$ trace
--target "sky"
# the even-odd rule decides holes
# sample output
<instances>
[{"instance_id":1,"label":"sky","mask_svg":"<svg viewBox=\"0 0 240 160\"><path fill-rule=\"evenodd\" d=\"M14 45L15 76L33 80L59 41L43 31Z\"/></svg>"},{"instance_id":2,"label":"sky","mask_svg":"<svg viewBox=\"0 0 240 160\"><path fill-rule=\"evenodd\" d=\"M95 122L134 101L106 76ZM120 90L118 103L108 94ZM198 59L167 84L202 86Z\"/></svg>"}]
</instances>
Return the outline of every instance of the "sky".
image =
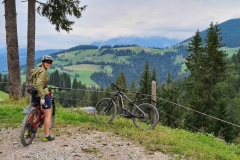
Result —
<instances>
[{"instance_id":1,"label":"sky","mask_svg":"<svg viewBox=\"0 0 240 160\"><path fill-rule=\"evenodd\" d=\"M64 31L57 32L54 26L50 24L46 18L39 16L36 12L36 50L53 49L67 49L79 45L87 45L92 42L101 40L106 41L112 38L133 36L136 37L141 37L158 36L173 39L184 40L194 35L194 34L198 29L202 31L208 28L210 23L221 23L233 18L240 18L240 0L81 0L80 6L88 5L87 6L86 10L82 12L82 16L79 20L73 17L68 18L76 23L72 26L73 30L68 33ZM16 0L18 39L19 48L27 47L27 2L22 2L22 0ZM0 48L6 47L6 36L4 10L4 4L0 3ZM40 0L40 2L47 2L44 0Z\"/></svg>"}]
</instances>

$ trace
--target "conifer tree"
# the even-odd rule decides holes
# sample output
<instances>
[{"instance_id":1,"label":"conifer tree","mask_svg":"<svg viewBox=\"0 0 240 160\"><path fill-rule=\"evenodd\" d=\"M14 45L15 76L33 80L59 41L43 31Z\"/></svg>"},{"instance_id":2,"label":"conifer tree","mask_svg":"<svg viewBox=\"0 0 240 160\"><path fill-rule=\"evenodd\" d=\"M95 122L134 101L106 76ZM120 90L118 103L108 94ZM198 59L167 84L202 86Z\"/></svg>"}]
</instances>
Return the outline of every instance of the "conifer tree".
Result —
<instances>
[{"instance_id":1,"label":"conifer tree","mask_svg":"<svg viewBox=\"0 0 240 160\"><path fill-rule=\"evenodd\" d=\"M202 66L201 60L202 60L204 55L203 52L204 50L202 42L202 38L200 37L200 33L198 29L194 36L192 40L189 44L188 46L188 50L187 51L191 54L186 58L186 62L185 63L187 67L187 71L190 71L190 76L188 77L192 78L195 81L199 80L201 76L201 72Z\"/></svg>"},{"instance_id":2,"label":"conifer tree","mask_svg":"<svg viewBox=\"0 0 240 160\"><path fill-rule=\"evenodd\" d=\"M77 99L78 97L76 88L77 89L78 89L78 85L76 77L75 76L72 84L71 97L72 98L71 105L73 105L73 107L76 107L77 105Z\"/></svg>"},{"instance_id":3,"label":"conifer tree","mask_svg":"<svg viewBox=\"0 0 240 160\"><path fill-rule=\"evenodd\" d=\"M54 72L50 74L50 78L48 83L55 86L60 87L60 83L59 78L60 80L60 75L58 70L55 70Z\"/></svg>"},{"instance_id":4,"label":"conifer tree","mask_svg":"<svg viewBox=\"0 0 240 160\"><path fill-rule=\"evenodd\" d=\"M134 79L132 79L130 86L130 92L136 92L137 90L137 89Z\"/></svg>"},{"instance_id":5,"label":"conifer tree","mask_svg":"<svg viewBox=\"0 0 240 160\"><path fill-rule=\"evenodd\" d=\"M151 81L155 81L156 83L156 87L158 83L157 82L157 70L155 64L151 72Z\"/></svg>"},{"instance_id":6,"label":"conifer tree","mask_svg":"<svg viewBox=\"0 0 240 160\"><path fill-rule=\"evenodd\" d=\"M172 104L165 101L159 101L157 104L157 108L159 111L160 114L161 112L160 121L164 124L171 127L177 127L178 125L176 118L182 117L181 116L181 114L179 114L179 108L177 108ZM167 85L162 85L158 91L158 93L156 93L166 100L176 103L177 103L177 98L179 94L179 93L178 89L174 86L169 72L168 73Z\"/></svg>"},{"instance_id":7,"label":"conifer tree","mask_svg":"<svg viewBox=\"0 0 240 160\"><path fill-rule=\"evenodd\" d=\"M127 85L125 76L123 72L122 71L116 81L116 85L117 85L125 89L127 89Z\"/></svg>"},{"instance_id":8,"label":"conifer tree","mask_svg":"<svg viewBox=\"0 0 240 160\"><path fill-rule=\"evenodd\" d=\"M139 82L140 92L142 92L142 93L150 95L151 93L151 75L149 67L149 63L150 62L146 61L143 72L140 78Z\"/></svg>"},{"instance_id":9,"label":"conifer tree","mask_svg":"<svg viewBox=\"0 0 240 160\"><path fill-rule=\"evenodd\" d=\"M222 38L218 24L213 25L213 23L211 23L206 36L205 41L206 45L205 47L205 51L206 57L204 61L205 69L204 68L203 91L204 89L203 96L205 105L204 107L205 113L209 114L212 109L213 111L213 109L217 102L219 97L223 96L221 95L220 94L217 98L213 93L214 89L217 83L223 81L226 75L226 70L227 66L226 65L227 63L226 58L227 54L220 48L224 46L221 42Z\"/></svg>"},{"instance_id":10,"label":"conifer tree","mask_svg":"<svg viewBox=\"0 0 240 160\"><path fill-rule=\"evenodd\" d=\"M216 104L211 112L211 114L218 118L222 120L236 124L237 124L236 119L235 117L239 118L238 114L237 116L233 116L236 114L236 108L232 107L230 107L229 102L233 101L228 97L226 93L228 85L226 82L221 82L223 83L218 83L215 88L214 91L213 95L215 95L215 97L218 97ZM209 119L209 121L211 125L209 126L209 130L214 133L215 136L218 137L225 139L228 142L232 141L234 138L238 136L239 129L235 127L232 125L213 119Z\"/></svg>"},{"instance_id":11,"label":"conifer tree","mask_svg":"<svg viewBox=\"0 0 240 160\"><path fill-rule=\"evenodd\" d=\"M92 92L91 93L90 99L91 105L92 106L94 107L98 101L98 96L97 92L99 89L94 87Z\"/></svg>"},{"instance_id":12,"label":"conifer tree","mask_svg":"<svg viewBox=\"0 0 240 160\"><path fill-rule=\"evenodd\" d=\"M221 44L222 39L220 31L217 24L213 25L213 22L208 29L206 37L204 40L205 44L202 49L201 39L198 30L190 43L188 51L191 53L186 59L187 60L186 65L191 74L188 79L189 80L186 84L187 88L187 92L186 96L189 100L190 107L200 112L207 114L212 114L214 115L218 113L213 113L215 107L221 95L214 95L214 89L218 82L223 81L225 77L226 65L227 64L226 57L226 53L220 49L225 45ZM186 120L193 125L198 128L204 127L206 131L211 131L212 126L207 117L199 114L195 112L190 114Z\"/></svg>"},{"instance_id":13,"label":"conifer tree","mask_svg":"<svg viewBox=\"0 0 240 160\"><path fill-rule=\"evenodd\" d=\"M203 56L205 56L204 51L204 47L202 43L202 38L200 37L200 33L198 29L197 31L193 37L192 41L189 43L187 52L188 51L190 53L185 62L187 69L187 71L190 71L190 74L185 84L186 90L185 95L185 99L186 103L188 103L192 109L197 110L201 112L205 110L202 109L203 104L203 100L202 93L203 92L202 88L199 87L202 86L202 79L204 72L204 59L207 59ZM203 126L202 122L204 122L202 119L203 117L197 113L193 113L191 112L187 117L187 122L192 125L199 128Z\"/></svg>"},{"instance_id":14,"label":"conifer tree","mask_svg":"<svg viewBox=\"0 0 240 160\"><path fill-rule=\"evenodd\" d=\"M72 89L77 89L78 87L78 85L77 80L75 75L72 85Z\"/></svg>"}]
</instances>

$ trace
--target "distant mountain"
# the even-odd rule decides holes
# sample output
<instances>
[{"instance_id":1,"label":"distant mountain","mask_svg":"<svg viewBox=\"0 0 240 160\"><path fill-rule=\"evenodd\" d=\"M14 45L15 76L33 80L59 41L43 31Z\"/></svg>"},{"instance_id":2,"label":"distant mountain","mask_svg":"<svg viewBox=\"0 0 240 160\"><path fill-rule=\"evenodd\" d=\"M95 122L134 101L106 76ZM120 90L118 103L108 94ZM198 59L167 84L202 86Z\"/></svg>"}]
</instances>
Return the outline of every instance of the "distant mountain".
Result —
<instances>
[{"instance_id":1,"label":"distant mountain","mask_svg":"<svg viewBox=\"0 0 240 160\"><path fill-rule=\"evenodd\" d=\"M155 36L151 37L147 37L143 38L135 37L124 37L114 38L107 41L96 41L91 43L90 45L94 45L98 46L109 45L113 46L116 45L126 45L133 44L144 47L156 47L161 48L170 47L180 42L179 40L175 39L171 39L160 37Z\"/></svg>"},{"instance_id":2,"label":"distant mountain","mask_svg":"<svg viewBox=\"0 0 240 160\"><path fill-rule=\"evenodd\" d=\"M240 47L240 18L236 18L238 19L231 19L219 24L220 31L222 34L220 35L224 37L223 38L222 43L227 45L224 46L227 47L232 48L236 47ZM205 38L207 33L207 29L205 30L200 32L200 36L204 39ZM180 43L182 43L187 42L193 39L191 37ZM194 36L194 33L193 34Z\"/></svg>"},{"instance_id":3,"label":"distant mountain","mask_svg":"<svg viewBox=\"0 0 240 160\"><path fill-rule=\"evenodd\" d=\"M8 70L7 63L7 52L6 48L0 48L0 72L2 71L6 71ZM62 50L64 49L47 49L45 50L39 50L35 51L35 60L41 57L46 54L49 54L61 51ZM26 64L27 52L27 48L19 48L19 54L20 66Z\"/></svg>"}]
</instances>

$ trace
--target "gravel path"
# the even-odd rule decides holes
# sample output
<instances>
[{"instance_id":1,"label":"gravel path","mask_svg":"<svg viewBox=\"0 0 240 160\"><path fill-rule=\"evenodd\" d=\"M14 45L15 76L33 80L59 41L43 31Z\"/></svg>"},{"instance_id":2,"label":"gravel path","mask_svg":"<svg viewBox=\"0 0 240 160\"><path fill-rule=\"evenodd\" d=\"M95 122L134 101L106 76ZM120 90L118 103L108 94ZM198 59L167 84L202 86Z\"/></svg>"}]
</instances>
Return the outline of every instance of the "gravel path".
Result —
<instances>
[{"instance_id":1,"label":"gravel path","mask_svg":"<svg viewBox=\"0 0 240 160\"><path fill-rule=\"evenodd\" d=\"M67 128L57 129L51 131L53 135L56 139L51 142L41 142L41 138L43 135L43 129L39 130L35 138L33 143L27 147L24 147L21 143L19 138L20 132L20 128L12 129L13 128L3 129L0 130L0 160L16 160L14 159L22 160L85 160L148 160L166 160L171 159L167 156L160 152L149 153L145 150L143 146L133 142L130 142L127 138L121 137L115 134L89 130L84 130L76 127L65 130Z\"/></svg>"}]
</instances>

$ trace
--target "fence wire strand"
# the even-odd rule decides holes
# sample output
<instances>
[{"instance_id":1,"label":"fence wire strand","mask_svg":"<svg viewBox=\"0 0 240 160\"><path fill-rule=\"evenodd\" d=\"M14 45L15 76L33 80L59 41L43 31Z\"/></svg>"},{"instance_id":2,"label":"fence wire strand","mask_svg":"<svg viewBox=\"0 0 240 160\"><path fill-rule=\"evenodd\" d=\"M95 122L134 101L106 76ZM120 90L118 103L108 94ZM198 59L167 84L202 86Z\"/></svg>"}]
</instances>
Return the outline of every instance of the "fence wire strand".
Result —
<instances>
[{"instance_id":1,"label":"fence wire strand","mask_svg":"<svg viewBox=\"0 0 240 160\"><path fill-rule=\"evenodd\" d=\"M211 118L234 126L240 128L240 125L235 124L221 119L207 114L201 112L188 107L186 107L180 104L175 103L160 97L156 96L157 99L167 102L174 105L175 106L177 106L191 111L197 113ZM64 88L68 90L83 91L88 91L92 92L107 93L114 94L115 92L102 91L94 89L80 89L68 88ZM88 102L98 102L96 101L91 101L78 99L64 98L56 97L59 99L78 100ZM149 97L151 100L153 95L144 94L140 94L148 97ZM125 94L129 94L133 95L137 93L129 92ZM7 82L0 82L1 83L5 83L10 84ZM16 83L12 82L10 83L18 84L20 83ZM59 88L61 88L60 86ZM171 117L173 117L172 115ZM194 128L196 128L195 126Z\"/></svg>"}]
</instances>

